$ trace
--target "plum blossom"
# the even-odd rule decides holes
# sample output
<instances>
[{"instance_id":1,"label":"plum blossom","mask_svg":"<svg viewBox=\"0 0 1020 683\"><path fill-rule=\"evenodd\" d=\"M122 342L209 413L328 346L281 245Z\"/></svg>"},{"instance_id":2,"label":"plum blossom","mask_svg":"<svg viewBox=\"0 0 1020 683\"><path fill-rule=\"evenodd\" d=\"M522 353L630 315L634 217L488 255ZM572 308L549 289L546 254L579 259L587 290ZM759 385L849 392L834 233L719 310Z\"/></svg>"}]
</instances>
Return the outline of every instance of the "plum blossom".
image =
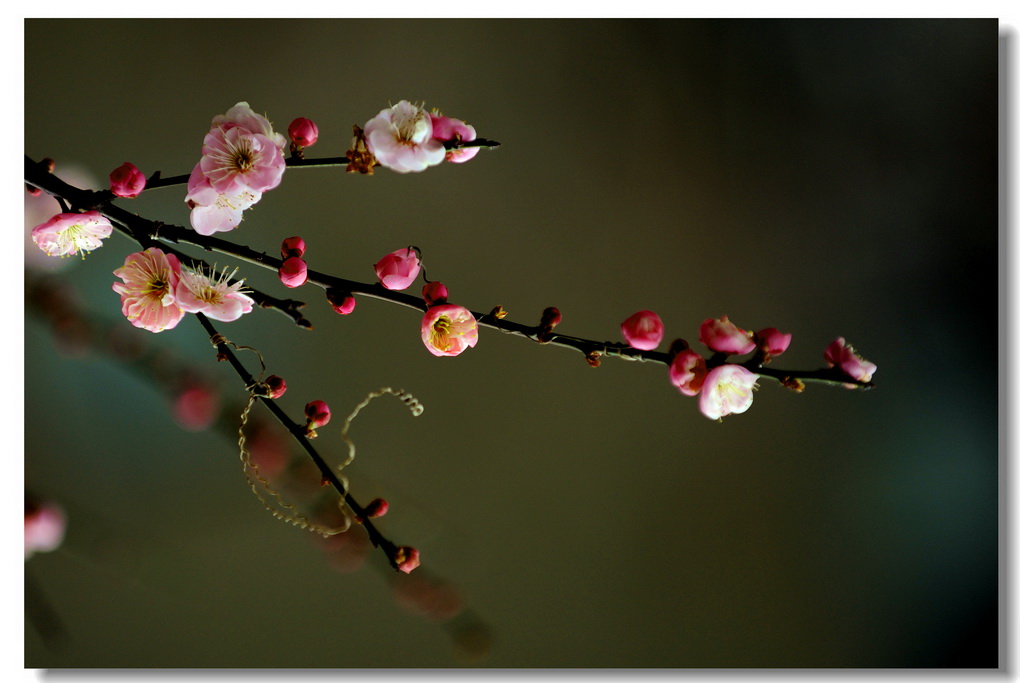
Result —
<instances>
[{"instance_id":1,"label":"plum blossom","mask_svg":"<svg viewBox=\"0 0 1020 683\"><path fill-rule=\"evenodd\" d=\"M696 396L701 389L707 373L705 360L702 356L691 350L687 349L679 353L674 357L669 369L670 382L682 393L688 396Z\"/></svg>"},{"instance_id":2,"label":"plum blossom","mask_svg":"<svg viewBox=\"0 0 1020 683\"><path fill-rule=\"evenodd\" d=\"M415 279L420 271L420 261L415 251L410 248L397 250L385 256L374 266L377 276L384 287L391 290L402 290L408 288Z\"/></svg>"},{"instance_id":3,"label":"plum blossom","mask_svg":"<svg viewBox=\"0 0 1020 683\"><path fill-rule=\"evenodd\" d=\"M243 280L231 284L227 283L237 272L236 268L230 273L225 269L217 276L214 269L208 276L201 268L197 270L182 268L175 291L176 304L184 311L191 313L202 313L210 318L225 322L231 322L252 311L254 300L242 292Z\"/></svg>"},{"instance_id":4,"label":"plum blossom","mask_svg":"<svg viewBox=\"0 0 1020 683\"><path fill-rule=\"evenodd\" d=\"M175 327L185 314L177 303L175 292L180 279L181 267L176 255L166 254L159 248L151 247L144 251L128 255L123 266L113 272L125 282L113 283L112 289L121 295L122 312L134 326L156 333Z\"/></svg>"},{"instance_id":5,"label":"plum blossom","mask_svg":"<svg viewBox=\"0 0 1020 683\"><path fill-rule=\"evenodd\" d=\"M853 347L845 342L845 338L840 337L833 341L827 348L824 354L824 358L830 367L838 366L849 376L856 380L863 382L870 382L873 374L877 371L877 367L874 363L864 360L860 355L856 353ZM845 385L852 389L856 385Z\"/></svg>"},{"instance_id":6,"label":"plum blossom","mask_svg":"<svg viewBox=\"0 0 1020 683\"><path fill-rule=\"evenodd\" d=\"M38 552L50 552L59 547L63 540L66 528L66 517L62 509L53 502L39 502L26 495L24 528L25 540L25 560Z\"/></svg>"},{"instance_id":7,"label":"plum blossom","mask_svg":"<svg viewBox=\"0 0 1020 683\"><path fill-rule=\"evenodd\" d=\"M713 369L705 376L699 401L700 411L710 419L716 420L727 415L744 413L750 406L753 400L753 390L758 376L740 365L724 364Z\"/></svg>"},{"instance_id":8,"label":"plum blossom","mask_svg":"<svg viewBox=\"0 0 1020 683\"><path fill-rule=\"evenodd\" d=\"M300 236L294 236L284 239L281 245L281 256L285 259L291 257L302 257L306 250L306 243Z\"/></svg>"},{"instance_id":9,"label":"plum blossom","mask_svg":"<svg viewBox=\"0 0 1020 683\"><path fill-rule=\"evenodd\" d=\"M202 172L216 191L228 195L236 194L245 188L259 192L265 192L279 185L286 166L286 161L280 149L263 135L254 134L239 126L228 129L215 127L205 137L200 164Z\"/></svg>"},{"instance_id":10,"label":"plum blossom","mask_svg":"<svg viewBox=\"0 0 1020 683\"><path fill-rule=\"evenodd\" d=\"M441 282L434 281L426 283L423 287L422 292L423 298L428 306L445 304L449 296L448 288Z\"/></svg>"},{"instance_id":11,"label":"plum blossom","mask_svg":"<svg viewBox=\"0 0 1020 683\"><path fill-rule=\"evenodd\" d=\"M356 305L356 301L354 297L350 292L334 288L328 288L326 291L326 297L335 312L341 315L347 315L353 312Z\"/></svg>"},{"instance_id":12,"label":"plum blossom","mask_svg":"<svg viewBox=\"0 0 1020 683\"><path fill-rule=\"evenodd\" d=\"M316 124L308 118L300 117L293 120L288 127L288 134L292 142L300 148L314 145L317 140L318 134L318 129Z\"/></svg>"},{"instance_id":13,"label":"plum blossom","mask_svg":"<svg viewBox=\"0 0 1020 683\"><path fill-rule=\"evenodd\" d=\"M283 261L278 271L278 275L282 283L286 286L292 288L298 287L304 284L307 280L308 265L300 256L291 256Z\"/></svg>"},{"instance_id":14,"label":"plum blossom","mask_svg":"<svg viewBox=\"0 0 1020 683\"><path fill-rule=\"evenodd\" d=\"M662 341L664 334L664 327L659 315L646 309L635 313L624 321L621 325L621 331L628 344L636 349L645 350L654 350Z\"/></svg>"},{"instance_id":15,"label":"plum blossom","mask_svg":"<svg viewBox=\"0 0 1020 683\"><path fill-rule=\"evenodd\" d=\"M143 173L135 166L129 162L126 162L110 173L110 188L114 195L124 198L132 198L136 197L144 190L146 183L146 179Z\"/></svg>"},{"instance_id":16,"label":"plum blossom","mask_svg":"<svg viewBox=\"0 0 1020 683\"><path fill-rule=\"evenodd\" d=\"M766 328L756 332L755 335L758 344L765 354L766 360L780 355L788 348L792 338L792 334L785 334L781 333L775 328Z\"/></svg>"},{"instance_id":17,"label":"plum blossom","mask_svg":"<svg viewBox=\"0 0 1020 683\"><path fill-rule=\"evenodd\" d=\"M476 346L478 337L477 322L469 310L459 305L445 304L430 307L424 315L421 327L422 339L429 352L436 356L457 356L467 348Z\"/></svg>"},{"instance_id":18,"label":"plum blossom","mask_svg":"<svg viewBox=\"0 0 1020 683\"><path fill-rule=\"evenodd\" d=\"M442 141L462 141L467 142L475 140L477 136L475 128L458 119L444 116L433 111L430 115L433 129L433 138ZM463 163L473 158L479 153L480 147L468 147L466 148L447 150L445 156L446 160L455 163Z\"/></svg>"},{"instance_id":19,"label":"plum blossom","mask_svg":"<svg viewBox=\"0 0 1020 683\"><path fill-rule=\"evenodd\" d=\"M209 180L202 173L200 163L193 170L188 183L188 193L185 199L191 209L190 220L193 229L200 234L206 235L233 230L239 225L243 217L243 211L259 201L262 193L248 188L242 188L237 192L232 194L217 192L212 186Z\"/></svg>"},{"instance_id":20,"label":"plum blossom","mask_svg":"<svg viewBox=\"0 0 1020 683\"><path fill-rule=\"evenodd\" d=\"M96 210L82 213L62 213L35 227L31 232L33 241L49 256L68 256L81 252L83 259L85 254L102 246L102 240L110 236L112 232L112 224Z\"/></svg>"},{"instance_id":21,"label":"plum blossom","mask_svg":"<svg viewBox=\"0 0 1020 683\"><path fill-rule=\"evenodd\" d=\"M214 116L210 130L204 139L201 158L189 178L187 203L192 209L191 224L202 235L235 229L241 221L243 211L260 200L262 193L278 186L287 165L283 152L287 144L286 138L273 130L269 120L251 110L247 102L240 102L222 115Z\"/></svg>"},{"instance_id":22,"label":"plum blossom","mask_svg":"<svg viewBox=\"0 0 1020 683\"><path fill-rule=\"evenodd\" d=\"M413 547L401 546L395 552L394 560L399 570L407 574L411 572L420 565L420 552Z\"/></svg>"},{"instance_id":23,"label":"plum blossom","mask_svg":"<svg viewBox=\"0 0 1020 683\"><path fill-rule=\"evenodd\" d=\"M331 411L327 403L321 400L314 400L305 405L306 426L305 424L306 436L310 438L316 438L317 434L315 430L320 427L324 426L330 421L331 415Z\"/></svg>"},{"instance_id":24,"label":"plum blossom","mask_svg":"<svg viewBox=\"0 0 1020 683\"><path fill-rule=\"evenodd\" d=\"M701 326L699 337L702 342L711 349L718 352L733 354L744 354L749 353L755 349L755 344L751 333L738 327L724 315L718 319L706 319Z\"/></svg>"},{"instance_id":25,"label":"plum blossom","mask_svg":"<svg viewBox=\"0 0 1020 683\"><path fill-rule=\"evenodd\" d=\"M402 99L397 104L383 110L375 117L366 123L364 131L366 145L379 164L399 173L419 172L444 160L446 151L441 140L434 138L431 116L422 108Z\"/></svg>"}]
</instances>

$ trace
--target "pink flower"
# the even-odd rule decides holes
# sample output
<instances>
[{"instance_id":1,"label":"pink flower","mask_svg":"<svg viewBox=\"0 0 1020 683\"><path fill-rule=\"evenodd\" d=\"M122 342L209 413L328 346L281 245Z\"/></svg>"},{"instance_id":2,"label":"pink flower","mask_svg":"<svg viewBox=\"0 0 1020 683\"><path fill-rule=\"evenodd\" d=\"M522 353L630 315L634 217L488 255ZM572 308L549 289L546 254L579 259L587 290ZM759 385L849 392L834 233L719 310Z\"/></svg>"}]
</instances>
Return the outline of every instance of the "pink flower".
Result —
<instances>
[{"instance_id":1,"label":"pink flower","mask_svg":"<svg viewBox=\"0 0 1020 683\"><path fill-rule=\"evenodd\" d=\"M434 113L430 114L433 130L433 138L444 142L453 140L467 142L475 140L477 136L475 128L458 119L448 117ZM479 151L478 146L458 149L446 150L445 160L457 163L463 163L473 158Z\"/></svg>"},{"instance_id":2,"label":"pink flower","mask_svg":"<svg viewBox=\"0 0 1020 683\"><path fill-rule=\"evenodd\" d=\"M771 358L782 354L788 347L792 339L792 334L785 334L781 333L775 328L766 328L755 333L758 344L763 350L767 358Z\"/></svg>"},{"instance_id":3,"label":"pink flower","mask_svg":"<svg viewBox=\"0 0 1020 683\"><path fill-rule=\"evenodd\" d=\"M185 200L191 209L190 222L195 231L203 235L211 235L217 232L230 231L237 227L242 219L244 210L260 200L261 193L245 187L233 194L227 194L216 191L202 172L200 163L193 170L188 183L188 193Z\"/></svg>"},{"instance_id":4,"label":"pink flower","mask_svg":"<svg viewBox=\"0 0 1020 683\"><path fill-rule=\"evenodd\" d=\"M824 354L825 359L830 367L838 365L846 374L856 380L863 382L870 382L873 374L877 371L877 365L865 360L857 354L852 346L845 343L845 339L841 337L833 341L827 348ZM852 389L856 385L846 385Z\"/></svg>"},{"instance_id":5,"label":"pink flower","mask_svg":"<svg viewBox=\"0 0 1020 683\"><path fill-rule=\"evenodd\" d=\"M384 516L387 513L389 506L388 502L384 499L380 498L375 498L364 508L365 516L369 518L376 518Z\"/></svg>"},{"instance_id":6,"label":"pink flower","mask_svg":"<svg viewBox=\"0 0 1020 683\"><path fill-rule=\"evenodd\" d=\"M422 290L423 298L428 306L446 303L449 296L448 288L440 282L430 282L425 285Z\"/></svg>"},{"instance_id":7,"label":"pink flower","mask_svg":"<svg viewBox=\"0 0 1020 683\"><path fill-rule=\"evenodd\" d=\"M755 350L755 344L751 333L739 328L724 315L719 319L706 319L700 327L700 341L714 351L733 354L745 354Z\"/></svg>"},{"instance_id":8,"label":"pink flower","mask_svg":"<svg viewBox=\"0 0 1020 683\"><path fill-rule=\"evenodd\" d=\"M303 259L297 256L292 256L284 260L278 271L279 278L284 285L291 288L299 287L307 281L307 264Z\"/></svg>"},{"instance_id":9,"label":"pink flower","mask_svg":"<svg viewBox=\"0 0 1020 683\"><path fill-rule=\"evenodd\" d=\"M201 385L194 384L189 386L179 393L173 403L172 412L173 418L178 425L189 431L202 431L208 428L219 415L220 401L218 393L212 389Z\"/></svg>"},{"instance_id":10,"label":"pink flower","mask_svg":"<svg viewBox=\"0 0 1020 683\"><path fill-rule=\"evenodd\" d=\"M696 396L701 389L707 373L706 364L704 358L695 352L688 349L680 352L674 358L669 369L670 382L682 393L688 396Z\"/></svg>"},{"instance_id":11,"label":"pink flower","mask_svg":"<svg viewBox=\"0 0 1020 683\"><path fill-rule=\"evenodd\" d=\"M749 408L753 400L753 390L758 376L740 365L724 364L713 369L705 376L699 401L699 409L707 418L715 420L727 415L743 413Z\"/></svg>"},{"instance_id":12,"label":"pink flower","mask_svg":"<svg viewBox=\"0 0 1020 683\"><path fill-rule=\"evenodd\" d=\"M220 127L226 130L235 127L245 128L250 133L264 136L282 151L287 143L283 135L274 131L270 122L265 117L254 112L246 102L239 102L224 114L215 116L212 120L212 127Z\"/></svg>"},{"instance_id":13,"label":"pink flower","mask_svg":"<svg viewBox=\"0 0 1020 683\"><path fill-rule=\"evenodd\" d=\"M177 257L172 254L165 254L160 248L152 247L142 252L133 253L126 258L124 266L113 272L125 282L112 284L113 290L121 294L122 312L134 326L156 333L175 327L184 315L184 311L176 304L175 291L180 278L181 269Z\"/></svg>"},{"instance_id":14,"label":"pink flower","mask_svg":"<svg viewBox=\"0 0 1020 683\"><path fill-rule=\"evenodd\" d=\"M400 571L408 574L420 565L420 554L417 549L404 546L397 548L394 559Z\"/></svg>"},{"instance_id":15,"label":"pink flower","mask_svg":"<svg viewBox=\"0 0 1020 683\"><path fill-rule=\"evenodd\" d=\"M281 397L286 392L287 386L285 380L281 377L276 375L272 375L263 380L268 390L268 398L275 399Z\"/></svg>"},{"instance_id":16,"label":"pink flower","mask_svg":"<svg viewBox=\"0 0 1020 683\"><path fill-rule=\"evenodd\" d=\"M293 120L288 128L288 134L293 143L300 147L306 147L314 145L317 140L318 133L318 129L315 123L308 118L300 117Z\"/></svg>"},{"instance_id":17,"label":"pink flower","mask_svg":"<svg viewBox=\"0 0 1020 683\"><path fill-rule=\"evenodd\" d=\"M49 552L59 547L62 542L66 528L66 518L61 508L54 503L50 502L39 503L26 496L25 507L25 560L37 552Z\"/></svg>"},{"instance_id":18,"label":"pink flower","mask_svg":"<svg viewBox=\"0 0 1020 683\"><path fill-rule=\"evenodd\" d=\"M409 248L398 250L386 255L374 266L377 276L384 287L391 290L403 290L410 286L417 276L420 270L420 261L414 250Z\"/></svg>"},{"instance_id":19,"label":"pink flower","mask_svg":"<svg viewBox=\"0 0 1020 683\"><path fill-rule=\"evenodd\" d=\"M295 236L284 239L281 245L281 256L285 259L291 257L302 257L306 249L305 241L300 236Z\"/></svg>"},{"instance_id":20,"label":"pink flower","mask_svg":"<svg viewBox=\"0 0 1020 683\"><path fill-rule=\"evenodd\" d=\"M664 326L659 316L652 311L642 310L627 318L621 325L621 331L628 344L634 348L642 350L654 350L661 342L664 335Z\"/></svg>"},{"instance_id":21,"label":"pink flower","mask_svg":"<svg viewBox=\"0 0 1020 683\"><path fill-rule=\"evenodd\" d=\"M326 292L326 296L334 311L342 315L348 315L355 309L356 301L351 293L333 288L329 288Z\"/></svg>"},{"instance_id":22,"label":"pink flower","mask_svg":"<svg viewBox=\"0 0 1020 683\"><path fill-rule=\"evenodd\" d=\"M137 197L144 190L146 183L146 179L143 173L135 166L129 162L125 163L110 173L110 184L112 193L118 197L129 198Z\"/></svg>"},{"instance_id":23,"label":"pink flower","mask_svg":"<svg viewBox=\"0 0 1020 683\"><path fill-rule=\"evenodd\" d=\"M442 141L433 138L432 121L430 115L421 108L402 99L398 104L384 110L365 124L364 133L367 146L379 164L399 173L419 172L444 160L446 153Z\"/></svg>"},{"instance_id":24,"label":"pink flower","mask_svg":"<svg viewBox=\"0 0 1020 683\"><path fill-rule=\"evenodd\" d=\"M209 181L213 189L222 194L235 195L246 189L261 193L274 188L279 184L286 166L286 161L279 147L264 135L253 133L240 126L228 128L214 127L205 137L200 165L203 174Z\"/></svg>"},{"instance_id":25,"label":"pink flower","mask_svg":"<svg viewBox=\"0 0 1020 683\"><path fill-rule=\"evenodd\" d=\"M314 430L325 425L330 421L331 413L329 406L324 401L318 400L314 400L305 405L306 426L307 436L314 438L316 435Z\"/></svg>"},{"instance_id":26,"label":"pink flower","mask_svg":"<svg viewBox=\"0 0 1020 683\"><path fill-rule=\"evenodd\" d=\"M444 304L430 307L424 316L421 327L422 339L427 349L435 356L457 356L467 348L476 346L478 336L476 320L468 309L458 305Z\"/></svg>"},{"instance_id":27,"label":"pink flower","mask_svg":"<svg viewBox=\"0 0 1020 683\"><path fill-rule=\"evenodd\" d=\"M44 223L32 229L32 240L49 256L64 256L73 255L81 251L84 259L84 254L102 246L102 240L110 236L112 232L112 224L96 210L82 213L62 213L54 216Z\"/></svg>"},{"instance_id":28,"label":"pink flower","mask_svg":"<svg viewBox=\"0 0 1020 683\"><path fill-rule=\"evenodd\" d=\"M176 302L183 311L193 313L202 313L210 318L225 322L230 322L253 310L253 299L242 292L243 280L231 284L227 283L237 272L236 268L230 274L225 268L217 277L214 273L207 275L201 270L191 270L186 268L181 270L178 283L175 289Z\"/></svg>"}]
</instances>

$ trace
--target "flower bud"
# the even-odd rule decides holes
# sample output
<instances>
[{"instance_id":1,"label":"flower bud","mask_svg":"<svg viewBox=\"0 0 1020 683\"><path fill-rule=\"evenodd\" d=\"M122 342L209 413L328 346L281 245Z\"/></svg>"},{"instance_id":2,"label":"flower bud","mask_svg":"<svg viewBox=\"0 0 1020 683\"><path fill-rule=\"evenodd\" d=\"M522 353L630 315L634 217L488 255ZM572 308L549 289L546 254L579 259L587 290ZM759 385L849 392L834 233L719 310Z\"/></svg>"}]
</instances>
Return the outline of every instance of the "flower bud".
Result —
<instances>
[{"instance_id":1,"label":"flower bud","mask_svg":"<svg viewBox=\"0 0 1020 683\"><path fill-rule=\"evenodd\" d=\"M146 186L146 179L143 173L135 166L129 162L125 163L110 173L110 184L112 193L118 197L129 198L133 198L138 196Z\"/></svg>"},{"instance_id":2,"label":"flower bud","mask_svg":"<svg viewBox=\"0 0 1020 683\"><path fill-rule=\"evenodd\" d=\"M635 349L644 350L654 350L662 341L664 334L664 326L659 316L654 312L642 309L628 318L621 325L621 331L628 344Z\"/></svg>"},{"instance_id":3,"label":"flower bud","mask_svg":"<svg viewBox=\"0 0 1020 683\"><path fill-rule=\"evenodd\" d=\"M404 546L397 549L394 558L399 570L408 574L420 565L420 554L417 549Z\"/></svg>"},{"instance_id":4,"label":"flower bud","mask_svg":"<svg viewBox=\"0 0 1020 683\"><path fill-rule=\"evenodd\" d=\"M783 353L788 347L792 339L792 334L785 334L781 333L775 328L766 328L755 333L755 338L758 345L764 352L766 359L770 359Z\"/></svg>"},{"instance_id":5,"label":"flower bud","mask_svg":"<svg viewBox=\"0 0 1020 683\"><path fill-rule=\"evenodd\" d=\"M282 283L287 287L294 288L303 285L307 279L307 265L303 259L299 257L293 256L286 259L279 270L279 276Z\"/></svg>"},{"instance_id":6,"label":"flower bud","mask_svg":"<svg viewBox=\"0 0 1020 683\"><path fill-rule=\"evenodd\" d=\"M347 315L354 311L356 300L350 292L345 291L334 288L330 288L326 290L326 297L336 313L343 315Z\"/></svg>"},{"instance_id":7,"label":"flower bud","mask_svg":"<svg viewBox=\"0 0 1020 683\"><path fill-rule=\"evenodd\" d=\"M286 392L287 386L285 381L283 378L276 375L270 375L264 382L268 390L268 398L275 399L279 398Z\"/></svg>"},{"instance_id":8,"label":"flower bud","mask_svg":"<svg viewBox=\"0 0 1020 683\"><path fill-rule=\"evenodd\" d=\"M714 351L731 354L748 354L756 348L751 333L738 327L724 315L718 319L708 319L703 322L700 329L699 338L704 344Z\"/></svg>"},{"instance_id":9,"label":"flower bud","mask_svg":"<svg viewBox=\"0 0 1020 683\"><path fill-rule=\"evenodd\" d=\"M429 306L445 304L449 295L447 287L439 282L429 282L423 288L422 293L426 303Z\"/></svg>"},{"instance_id":10,"label":"flower bud","mask_svg":"<svg viewBox=\"0 0 1020 683\"><path fill-rule=\"evenodd\" d=\"M314 430L325 425L329 422L331 416L331 412L328 405L323 401L319 400L315 400L310 402L305 406L306 428L314 434Z\"/></svg>"},{"instance_id":11,"label":"flower bud","mask_svg":"<svg viewBox=\"0 0 1020 683\"><path fill-rule=\"evenodd\" d=\"M297 236L284 239L281 246L281 256L285 259L292 257L302 257L305 252L306 246L304 240Z\"/></svg>"},{"instance_id":12,"label":"flower bud","mask_svg":"<svg viewBox=\"0 0 1020 683\"><path fill-rule=\"evenodd\" d=\"M374 266L377 276L384 287L391 290L403 290L409 287L416 278L420 270L420 261L415 251L410 248L403 248L386 255Z\"/></svg>"},{"instance_id":13,"label":"flower bud","mask_svg":"<svg viewBox=\"0 0 1020 683\"><path fill-rule=\"evenodd\" d=\"M318 129L315 123L307 118L300 117L293 120L288 127L288 134L292 142L300 147L306 147L314 145L317 140L318 133Z\"/></svg>"},{"instance_id":14,"label":"flower bud","mask_svg":"<svg viewBox=\"0 0 1020 683\"><path fill-rule=\"evenodd\" d=\"M375 498L364 508L365 514L368 518L376 518L384 516L388 510L389 504L385 499L379 498Z\"/></svg>"}]
</instances>

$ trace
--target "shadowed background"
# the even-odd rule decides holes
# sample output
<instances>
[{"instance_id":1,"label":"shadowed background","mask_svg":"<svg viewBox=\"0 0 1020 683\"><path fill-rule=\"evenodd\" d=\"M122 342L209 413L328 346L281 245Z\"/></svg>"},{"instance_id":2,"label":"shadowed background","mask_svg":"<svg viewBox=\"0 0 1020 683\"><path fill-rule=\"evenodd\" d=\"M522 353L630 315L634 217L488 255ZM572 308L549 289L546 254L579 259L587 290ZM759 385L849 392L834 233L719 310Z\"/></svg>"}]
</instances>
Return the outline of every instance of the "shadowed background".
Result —
<instances>
[{"instance_id":1,"label":"shadowed background","mask_svg":"<svg viewBox=\"0 0 1020 683\"><path fill-rule=\"evenodd\" d=\"M996 666L997 645L997 25L995 21L26 21L26 27L25 153L88 169L97 189L123 161L171 176L191 171L212 117L245 100L282 130L298 115L316 120L321 136L310 157L343 155L352 130L398 99L418 100L468 122L503 146L462 165L444 164L420 174L346 175L339 169L290 169L227 239L275 254L283 237L302 235L311 268L368 282L381 255L412 243L422 249L429 276L448 284L452 301L485 312L500 303L519 322L534 324L547 305L562 310L564 334L619 341L619 323L639 308L659 312L670 338L696 340L700 321L725 314L744 328L778 327L794 340L776 367L814 369L829 341L843 335L879 367L870 393L817 385L798 396L764 379L749 412L712 423L670 385L664 366L609 359L594 370L576 353L482 330L477 347L456 358L434 358L422 347L415 311L364 298L351 316L336 316L315 287L285 290L272 273L241 264L252 287L306 301L311 333L268 310L217 327L235 342L257 347L290 388L279 403L296 418L307 400L325 399L335 414L315 445L337 455L340 419L369 391L387 385L409 390L426 408L416 419L390 398L371 404L351 427L359 457L348 471L356 498L384 495L392 506L379 525L391 540L420 547L424 571L460 592L466 612L441 624L410 612L392 597L401 586L377 551L358 572L337 572L307 533L273 519L246 488L227 414L224 431L189 432L174 424L167 394L137 371L99 352L71 353L39 316L26 319L26 488L61 503L70 521L63 547L28 560L26 576L52 606L67 636L50 641L26 621L26 666L33 667L638 667L891 667ZM136 246L115 234L101 250L61 267L85 311L208 376L229 403L244 399L243 388L192 318L156 336L123 322L111 273ZM149 218L188 225L183 186L118 203Z\"/></svg>"}]
</instances>

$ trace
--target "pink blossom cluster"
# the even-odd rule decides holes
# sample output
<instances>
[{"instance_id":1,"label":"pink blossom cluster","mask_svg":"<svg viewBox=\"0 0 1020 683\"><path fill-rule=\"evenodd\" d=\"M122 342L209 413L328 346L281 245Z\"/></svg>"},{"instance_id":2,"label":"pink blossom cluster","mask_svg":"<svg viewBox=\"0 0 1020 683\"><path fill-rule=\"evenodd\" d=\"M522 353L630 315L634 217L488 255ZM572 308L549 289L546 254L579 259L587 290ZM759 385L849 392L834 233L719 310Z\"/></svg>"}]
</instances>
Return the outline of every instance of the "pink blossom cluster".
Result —
<instances>
[{"instance_id":1,"label":"pink blossom cluster","mask_svg":"<svg viewBox=\"0 0 1020 683\"><path fill-rule=\"evenodd\" d=\"M685 341L677 340L674 344L669 372L670 381L683 395L699 397L699 409L709 419L719 419L727 415L744 413L751 406L758 376L743 364L723 362L718 364L718 357L756 353L753 362L764 365L786 351L792 339L792 334L781 332L775 328L766 328L753 332L740 328L725 316L706 319L699 328L699 340L717 355L710 370L704 356L690 349ZM838 366L848 377L858 381L869 382L876 369L875 365L863 359L840 337L826 349L824 357L830 367ZM637 349L642 342L654 349L658 344L656 337L660 337L656 323L658 316L643 310L623 323L624 334L630 344ZM847 384L850 389L857 385Z\"/></svg>"},{"instance_id":2,"label":"pink blossom cluster","mask_svg":"<svg viewBox=\"0 0 1020 683\"><path fill-rule=\"evenodd\" d=\"M191 225L199 234L207 235L236 228L242 219L243 211L259 201L263 193L276 187L280 182L286 166L284 151L288 141L282 134L275 132L267 119L253 111L246 102L240 102L222 115L214 116L210 130L204 139L201 158L189 178L186 202L191 209Z\"/></svg>"},{"instance_id":3,"label":"pink blossom cluster","mask_svg":"<svg viewBox=\"0 0 1020 683\"><path fill-rule=\"evenodd\" d=\"M427 281L422 290L423 297L428 307L421 323L421 336L426 349L435 356L456 356L477 344L478 336L478 326L474 315L466 307L447 303L449 292L444 283ZM408 288L415 280L421 271L421 261L415 248L409 247L388 253L374 265L376 274L382 286L391 290L402 290Z\"/></svg>"},{"instance_id":4,"label":"pink blossom cluster","mask_svg":"<svg viewBox=\"0 0 1020 683\"><path fill-rule=\"evenodd\" d=\"M252 311L254 301L242 291L243 280L231 284L227 283L237 271L228 274L226 269L218 275L214 271L208 274L201 269L194 270L182 267L175 254L166 254L160 248L152 247L143 251L129 254L123 266L113 272L124 282L115 282L112 287L121 296L122 312L134 326L156 333L175 327L186 313L202 313L210 318L226 322L232 321Z\"/></svg>"},{"instance_id":5,"label":"pink blossom cluster","mask_svg":"<svg viewBox=\"0 0 1020 683\"><path fill-rule=\"evenodd\" d=\"M445 160L461 164L474 157L478 151L477 147L446 150L444 143L449 141L468 142L478 138L475 129L461 120L445 116L434 111L429 113L421 106L402 100L396 104L383 110L364 125L365 143L379 165L399 173L420 172Z\"/></svg>"}]
</instances>

